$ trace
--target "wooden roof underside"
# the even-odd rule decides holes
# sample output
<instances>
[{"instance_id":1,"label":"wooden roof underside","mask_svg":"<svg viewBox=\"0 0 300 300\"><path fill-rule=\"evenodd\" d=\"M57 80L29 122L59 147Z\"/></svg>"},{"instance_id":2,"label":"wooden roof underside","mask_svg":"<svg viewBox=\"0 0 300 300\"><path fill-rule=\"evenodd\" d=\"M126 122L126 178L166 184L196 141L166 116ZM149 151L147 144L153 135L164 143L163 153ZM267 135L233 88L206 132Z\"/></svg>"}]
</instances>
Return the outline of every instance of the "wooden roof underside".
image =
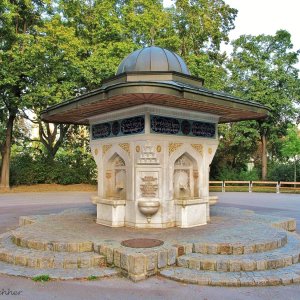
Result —
<instances>
[{"instance_id":1,"label":"wooden roof underside","mask_svg":"<svg viewBox=\"0 0 300 300\"><path fill-rule=\"evenodd\" d=\"M233 99L227 99L221 96L214 96L196 92L192 90L174 89L167 86L143 85L139 84L126 86L122 85L105 90L100 90L96 92L84 95L73 100L56 106L51 107L42 114L42 119L47 122L58 123L68 123L89 125L88 119L91 117L117 110L144 104L149 104L188 110L218 115L221 123L255 119L261 119L266 117L268 112L262 105L254 105L245 101L237 101Z\"/></svg>"}]
</instances>

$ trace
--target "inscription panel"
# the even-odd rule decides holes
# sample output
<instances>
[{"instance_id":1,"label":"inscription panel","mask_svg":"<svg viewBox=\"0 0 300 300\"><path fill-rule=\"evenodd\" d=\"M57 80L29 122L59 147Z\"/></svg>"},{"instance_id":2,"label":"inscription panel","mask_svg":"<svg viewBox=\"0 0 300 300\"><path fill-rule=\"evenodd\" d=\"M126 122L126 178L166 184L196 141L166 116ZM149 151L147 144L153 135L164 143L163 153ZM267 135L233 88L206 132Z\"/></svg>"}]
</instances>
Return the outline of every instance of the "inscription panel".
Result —
<instances>
[{"instance_id":1,"label":"inscription panel","mask_svg":"<svg viewBox=\"0 0 300 300\"><path fill-rule=\"evenodd\" d=\"M216 124L212 123L204 122L193 120L165 117L164 116L150 115L151 133L162 134L178 135L183 136L202 137L209 138L214 138L216 133Z\"/></svg>"},{"instance_id":2,"label":"inscription panel","mask_svg":"<svg viewBox=\"0 0 300 300\"><path fill-rule=\"evenodd\" d=\"M137 172L137 193L138 199L148 198L159 198L159 172L157 171L142 171L142 170Z\"/></svg>"},{"instance_id":3,"label":"inscription panel","mask_svg":"<svg viewBox=\"0 0 300 300\"><path fill-rule=\"evenodd\" d=\"M158 179L152 176L143 176L145 177L141 178L142 182L140 185L140 188L142 197L157 197L158 184L157 181Z\"/></svg>"},{"instance_id":4,"label":"inscription panel","mask_svg":"<svg viewBox=\"0 0 300 300\"><path fill-rule=\"evenodd\" d=\"M124 119L92 125L91 131L92 137L93 140L106 138L122 136L134 134L140 134L145 132L145 116L143 115Z\"/></svg>"}]
</instances>

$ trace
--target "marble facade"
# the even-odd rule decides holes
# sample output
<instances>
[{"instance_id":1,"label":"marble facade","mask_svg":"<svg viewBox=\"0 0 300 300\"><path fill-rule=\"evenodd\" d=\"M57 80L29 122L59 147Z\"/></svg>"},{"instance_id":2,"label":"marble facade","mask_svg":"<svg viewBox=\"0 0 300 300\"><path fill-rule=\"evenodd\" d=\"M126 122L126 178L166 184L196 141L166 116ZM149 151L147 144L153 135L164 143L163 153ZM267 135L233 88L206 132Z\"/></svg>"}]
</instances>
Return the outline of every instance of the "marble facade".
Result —
<instances>
[{"instance_id":1,"label":"marble facade","mask_svg":"<svg viewBox=\"0 0 300 300\"><path fill-rule=\"evenodd\" d=\"M91 129L91 149L98 168L98 195L92 199L97 206L97 223L113 227L158 228L178 227L185 228L206 224L209 219L209 167L218 145L217 128L218 116L185 110L152 105L142 105L135 107L116 111L103 115L96 116L90 119Z\"/></svg>"}]
</instances>

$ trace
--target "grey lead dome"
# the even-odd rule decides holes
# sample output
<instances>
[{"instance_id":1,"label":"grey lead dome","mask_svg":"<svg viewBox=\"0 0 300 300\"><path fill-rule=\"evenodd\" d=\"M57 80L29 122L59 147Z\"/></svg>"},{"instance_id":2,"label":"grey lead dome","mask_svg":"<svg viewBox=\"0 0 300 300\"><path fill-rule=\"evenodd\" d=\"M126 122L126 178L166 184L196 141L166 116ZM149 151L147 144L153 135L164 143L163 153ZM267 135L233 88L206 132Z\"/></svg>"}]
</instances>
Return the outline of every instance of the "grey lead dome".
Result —
<instances>
[{"instance_id":1,"label":"grey lead dome","mask_svg":"<svg viewBox=\"0 0 300 300\"><path fill-rule=\"evenodd\" d=\"M135 51L130 54L122 61L117 70L116 75L129 72L162 71L166 72L173 71L185 74L190 76L190 72L186 64L182 58L175 53L163 48L154 46L150 46Z\"/></svg>"}]
</instances>

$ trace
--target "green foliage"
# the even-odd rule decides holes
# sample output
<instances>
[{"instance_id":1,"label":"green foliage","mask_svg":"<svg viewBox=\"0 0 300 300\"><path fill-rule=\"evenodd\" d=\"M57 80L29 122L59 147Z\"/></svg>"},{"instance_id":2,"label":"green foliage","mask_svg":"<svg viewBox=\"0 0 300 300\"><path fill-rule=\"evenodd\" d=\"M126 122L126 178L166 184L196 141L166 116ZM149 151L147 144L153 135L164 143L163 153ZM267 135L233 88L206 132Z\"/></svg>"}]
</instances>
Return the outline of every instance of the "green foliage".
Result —
<instances>
[{"instance_id":1,"label":"green foliage","mask_svg":"<svg viewBox=\"0 0 300 300\"><path fill-rule=\"evenodd\" d=\"M288 163L274 163L270 165L268 172L268 179L274 181L288 181L293 182L294 180L294 164L290 162L286 162ZM300 182L300 172L298 175L297 173L296 181ZM300 164L298 161L297 165L297 169L300 169Z\"/></svg>"},{"instance_id":2,"label":"green foliage","mask_svg":"<svg viewBox=\"0 0 300 300\"><path fill-rule=\"evenodd\" d=\"M221 168L214 172L212 172L210 180L219 180L223 181L227 180L238 181L243 181L260 180L257 169L254 169L250 171L242 170L244 169L239 170L226 166Z\"/></svg>"},{"instance_id":3,"label":"green foliage","mask_svg":"<svg viewBox=\"0 0 300 300\"><path fill-rule=\"evenodd\" d=\"M212 163L211 170L211 176L215 178L219 177L221 170L231 170L235 174L230 174L230 179L237 175L243 170L245 169L247 164L251 159L257 148L257 144L255 142L258 138L259 134L255 128L255 121L243 121L245 122L236 123L222 124L218 127L220 143L215 156ZM228 180L226 176L223 177Z\"/></svg>"},{"instance_id":4,"label":"green foliage","mask_svg":"<svg viewBox=\"0 0 300 300\"><path fill-rule=\"evenodd\" d=\"M251 100L262 103L269 108L270 111L268 119L255 122L252 128L257 131L256 139L253 139L253 143L261 153L261 159L264 174L266 166L262 163L266 160L266 148L271 156L280 156L280 139L285 135L289 123L293 121L297 116L297 111L296 106L300 98L300 82L296 65L298 61L299 52L292 50L291 36L287 31L279 30L274 36L268 35L260 35L256 36L244 35L232 42L233 52L227 66L229 70L230 77L228 83L228 91L246 100ZM239 131L239 127L243 124L237 124L237 130L243 136L243 126ZM267 139L267 145L263 142ZM252 152L252 157L256 154Z\"/></svg>"},{"instance_id":5,"label":"green foliage","mask_svg":"<svg viewBox=\"0 0 300 300\"><path fill-rule=\"evenodd\" d=\"M49 275L38 275L40 276L36 276L32 278L33 281L38 282L46 282L52 279L50 277Z\"/></svg>"},{"instance_id":6,"label":"green foliage","mask_svg":"<svg viewBox=\"0 0 300 300\"><path fill-rule=\"evenodd\" d=\"M152 44L165 47L178 53L185 58L193 75L204 78L206 87L219 90L226 90L247 100L256 100L268 106L271 112L268 120L259 122L247 121L236 124L228 124L219 126L219 134L223 137L210 171L213 178L235 179L258 178L257 173L244 171L249 160L253 158L258 166L261 137L264 133L268 138L268 151L270 159L277 159L283 156L290 157L297 154L298 148L291 154L290 150L286 150L290 137L286 138L286 143L281 143L282 137L286 135L288 124L296 117L295 104L300 99L300 86L297 69L295 67L299 53L292 50L291 38L288 32L282 30L273 35L243 36L233 42L233 53L226 66L226 55L219 52L220 42L229 42L228 34L234 27L234 22L237 12L222 0L174 0L172 8L165 9L161 0L93 0L89 1L75 0L25 0L13 1L3 0L0 4L0 147L6 137L7 121L11 115L16 123L13 142L22 145L21 154L13 156L11 179L13 184L92 182L96 179L94 162L87 150L88 144L88 137L82 134L83 130L67 125L56 124L53 130L39 119L40 111L46 107L98 87L104 79L113 75L122 59L135 49ZM22 117L30 110L35 114L33 121L39 125L39 142L28 143L29 135Z\"/></svg>"},{"instance_id":7,"label":"green foliage","mask_svg":"<svg viewBox=\"0 0 300 300\"><path fill-rule=\"evenodd\" d=\"M91 275L86 279L90 281L96 280L100 277L98 277L94 275Z\"/></svg>"},{"instance_id":8,"label":"green foliage","mask_svg":"<svg viewBox=\"0 0 300 300\"><path fill-rule=\"evenodd\" d=\"M24 154L12 157L11 166L11 185L19 185L23 184L28 185L32 184L45 183L70 184L85 183L90 183L94 184L96 181L96 166L94 161L90 154L86 154L76 151L72 153L61 153L52 161L47 160L42 154L34 157L29 153Z\"/></svg>"},{"instance_id":9,"label":"green foliage","mask_svg":"<svg viewBox=\"0 0 300 300\"><path fill-rule=\"evenodd\" d=\"M300 158L300 133L297 128L296 126L289 126L289 128L287 130L287 136L284 138L282 148L282 152L284 156L288 158L293 158L295 161L297 156L299 156Z\"/></svg>"},{"instance_id":10,"label":"green foliage","mask_svg":"<svg viewBox=\"0 0 300 300\"><path fill-rule=\"evenodd\" d=\"M265 122L264 129L270 131L274 128L278 130L277 126L282 124L289 120L293 120L296 112L294 105L299 101L300 91L298 74L298 70L295 65L298 61L298 52L292 51L291 35L287 31L279 30L274 36L268 35L257 35L259 36L243 35L232 43L233 47L233 52L228 67L231 73L229 88L231 92L245 99L259 102L265 105L269 108L271 113L267 122Z\"/></svg>"},{"instance_id":11,"label":"green foliage","mask_svg":"<svg viewBox=\"0 0 300 300\"><path fill-rule=\"evenodd\" d=\"M177 52L181 54L182 56L187 57L192 53L199 54L204 49L209 49L214 51L218 50L222 41L229 42L228 35L229 31L234 28L234 21L238 10L232 8L221 0L195 0L191 1L185 0L175 0L173 8L170 9L172 15L173 27L174 27L180 41L180 47Z\"/></svg>"},{"instance_id":12,"label":"green foliage","mask_svg":"<svg viewBox=\"0 0 300 300\"><path fill-rule=\"evenodd\" d=\"M221 91L225 89L225 86L227 75L226 71L224 67L225 56L221 55L213 56L206 52L201 52L203 53L189 55L186 60L187 64L192 75L198 77L203 78L204 80L205 87Z\"/></svg>"}]
</instances>

